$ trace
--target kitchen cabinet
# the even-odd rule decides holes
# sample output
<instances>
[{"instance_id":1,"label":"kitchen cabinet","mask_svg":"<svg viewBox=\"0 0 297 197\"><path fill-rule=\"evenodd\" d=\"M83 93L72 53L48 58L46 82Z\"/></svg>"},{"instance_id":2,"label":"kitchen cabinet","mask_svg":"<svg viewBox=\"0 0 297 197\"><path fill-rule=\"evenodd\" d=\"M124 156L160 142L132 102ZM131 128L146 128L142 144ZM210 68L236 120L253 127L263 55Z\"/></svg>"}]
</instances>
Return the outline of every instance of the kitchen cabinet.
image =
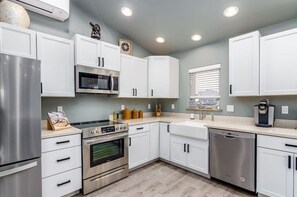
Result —
<instances>
[{"instance_id":1,"label":"kitchen cabinet","mask_svg":"<svg viewBox=\"0 0 297 197\"><path fill-rule=\"evenodd\" d=\"M255 96L259 95L259 86L260 64L260 33L257 31L250 33L229 39L229 89L230 87L229 94L231 96Z\"/></svg>"},{"instance_id":2,"label":"kitchen cabinet","mask_svg":"<svg viewBox=\"0 0 297 197\"><path fill-rule=\"evenodd\" d=\"M75 97L74 88L74 44L72 40L70 40L50 35L38 32L37 35L37 59L41 61L41 72L42 94L43 97Z\"/></svg>"},{"instance_id":3,"label":"kitchen cabinet","mask_svg":"<svg viewBox=\"0 0 297 197\"><path fill-rule=\"evenodd\" d=\"M148 97L151 98L179 98L179 60L175 58L168 56L150 56L147 58L148 62Z\"/></svg>"},{"instance_id":4,"label":"kitchen cabinet","mask_svg":"<svg viewBox=\"0 0 297 197\"><path fill-rule=\"evenodd\" d=\"M150 160L154 160L159 158L159 152L160 154L159 148L160 144L159 135L159 125L161 125L157 122L158 123L151 123L150 126L150 135L149 139L150 143L149 145L150 149Z\"/></svg>"},{"instance_id":5,"label":"kitchen cabinet","mask_svg":"<svg viewBox=\"0 0 297 197\"><path fill-rule=\"evenodd\" d=\"M72 38L75 42L75 65L80 65L93 67L100 68L98 67L117 71L121 70L120 69L120 47L118 46L90 38L82 35L77 34Z\"/></svg>"},{"instance_id":6,"label":"kitchen cabinet","mask_svg":"<svg viewBox=\"0 0 297 197\"><path fill-rule=\"evenodd\" d=\"M297 140L284 138L275 137L258 135L257 160L257 193L269 196L284 196L288 197L297 196L297 187L295 186L297 181L297 159Z\"/></svg>"},{"instance_id":7,"label":"kitchen cabinet","mask_svg":"<svg viewBox=\"0 0 297 197\"><path fill-rule=\"evenodd\" d=\"M120 90L119 97L130 98L147 98L147 60L140 58L134 57L129 55L121 54L121 62L120 83Z\"/></svg>"},{"instance_id":8,"label":"kitchen cabinet","mask_svg":"<svg viewBox=\"0 0 297 197\"><path fill-rule=\"evenodd\" d=\"M58 197L70 194L79 190L82 188L81 159L81 138L80 134L74 135L44 139L42 141L42 153L41 157L42 163L42 197Z\"/></svg>"},{"instance_id":9,"label":"kitchen cabinet","mask_svg":"<svg viewBox=\"0 0 297 197\"><path fill-rule=\"evenodd\" d=\"M129 136L128 140L129 148L129 169L132 169L148 162L149 162L150 158L150 139L149 124L145 124L143 125L130 126L129 129Z\"/></svg>"},{"instance_id":10,"label":"kitchen cabinet","mask_svg":"<svg viewBox=\"0 0 297 197\"><path fill-rule=\"evenodd\" d=\"M260 80L260 95L297 95L297 80L296 76L297 70L297 57L296 59L297 51L297 28L266 36L261 38L261 43Z\"/></svg>"},{"instance_id":11,"label":"kitchen cabinet","mask_svg":"<svg viewBox=\"0 0 297 197\"><path fill-rule=\"evenodd\" d=\"M171 162L178 164L203 173L208 174L208 142L179 136L175 135L172 135L171 138L170 142L171 154Z\"/></svg>"},{"instance_id":12,"label":"kitchen cabinet","mask_svg":"<svg viewBox=\"0 0 297 197\"><path fill-rule=\"evenodd\" d=\"M5 23L0 23L0 53L1 53L18 56L27 58L36 59L36 33L35 31L19 27Z\"/></svg>"},{"instance_id":13,"label":"kitchen cabinet","mask_svg":"<svg viewBox=\"0 0 297 197\"><path fill-rule=\"evenodd\" d=\"M170 161L170 124L168 123L160 123L160 158L165 160Z\"/></svg>"}]
</instances>

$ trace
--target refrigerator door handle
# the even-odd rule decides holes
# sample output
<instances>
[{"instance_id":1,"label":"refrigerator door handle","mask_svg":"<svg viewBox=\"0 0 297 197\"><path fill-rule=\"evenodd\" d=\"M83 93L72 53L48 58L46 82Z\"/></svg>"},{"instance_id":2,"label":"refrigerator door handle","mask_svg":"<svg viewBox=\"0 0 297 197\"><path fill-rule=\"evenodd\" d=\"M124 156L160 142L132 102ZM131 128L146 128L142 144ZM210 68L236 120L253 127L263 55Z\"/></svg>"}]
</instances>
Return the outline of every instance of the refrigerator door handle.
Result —
<instances>
[{"instance_id":1,"label":"refrigerator door handle","mask_svg":"<svg viewBox=\"0 0 297 197\"><path fill-rule=\"evenodd\" d=\"M3 177L11 175L17 173L30 169L37 166L37 161L30 163L22 166L11 169L5 171L1 171L0 174L0 178Z\"/></svg>"}]
</instances>

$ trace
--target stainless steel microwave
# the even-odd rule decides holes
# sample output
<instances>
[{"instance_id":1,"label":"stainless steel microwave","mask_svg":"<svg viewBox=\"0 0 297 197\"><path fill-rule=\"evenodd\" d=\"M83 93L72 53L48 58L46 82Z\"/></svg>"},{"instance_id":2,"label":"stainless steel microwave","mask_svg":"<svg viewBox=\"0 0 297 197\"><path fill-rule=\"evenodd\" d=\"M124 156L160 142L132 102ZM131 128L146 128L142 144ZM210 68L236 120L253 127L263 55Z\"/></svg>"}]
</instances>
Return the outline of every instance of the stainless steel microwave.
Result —
<instances>
[{"instance_id":1,"label":"stainless steel microwave","mask_svg":"<svg viewBox=\"0 0 297 197\"><path fill-rule=\"evenodd\" d=\"M114 71L102 68L98 68L85 66L81 66L77 65L76 67L75 65L75 84L76 93L81 93L102 94L119 94L119 73L118 71Z\"/></svg>"}]
</instances>

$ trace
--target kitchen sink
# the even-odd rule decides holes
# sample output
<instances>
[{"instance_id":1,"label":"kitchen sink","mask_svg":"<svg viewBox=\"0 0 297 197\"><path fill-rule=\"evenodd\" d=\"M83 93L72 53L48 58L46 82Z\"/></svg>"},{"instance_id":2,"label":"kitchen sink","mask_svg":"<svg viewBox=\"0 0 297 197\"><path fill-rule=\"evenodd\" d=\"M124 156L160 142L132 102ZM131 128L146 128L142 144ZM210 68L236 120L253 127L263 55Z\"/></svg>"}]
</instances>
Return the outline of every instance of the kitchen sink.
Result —
<instances>
[{"instance_id":1,"label":"kitchen sink","mask_svg":"<svg viewBox=\"0 0 297 197\"><path fill-rule=\"evenodd\" d=\"M170 133L174 135L176 135L193 138L203 140L208 140L208 128L203 125L205 124L202 123L189 121L185 121L183 122L171 123L170 128Z\"/></svg>"}]
</instances>

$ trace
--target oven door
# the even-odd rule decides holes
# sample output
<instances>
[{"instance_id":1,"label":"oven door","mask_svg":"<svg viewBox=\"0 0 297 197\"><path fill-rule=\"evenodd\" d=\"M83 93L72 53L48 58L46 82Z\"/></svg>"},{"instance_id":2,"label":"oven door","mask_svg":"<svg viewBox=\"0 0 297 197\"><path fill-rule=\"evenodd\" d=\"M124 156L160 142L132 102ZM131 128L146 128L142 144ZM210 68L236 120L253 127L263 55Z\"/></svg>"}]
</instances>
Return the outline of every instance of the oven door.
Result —
<instances>
[{"instance_id":1,"label":"oven door","mask_svg":"<svg viewBox=\"0 0 297 197\"><path fill-rule=\"evenodd\" d=\"M83 178L85 179L105 172L124 165L128 165L128 133L118 133L120 134L115 134L104 136L83 140Z\"/></svg>"},{"instance_id":2,"label":"oven door","mask_svg":"<svg viewBox=\"0 0 297 197\"><path fill-rule=\"evenodd\" d=\"M96 68L83 66L76 66L76 76L75 74L76 82L76 93L95 93L114 94L118 94L119 92L119 72L100 68Z\"/></svg>"}]
</instances>

